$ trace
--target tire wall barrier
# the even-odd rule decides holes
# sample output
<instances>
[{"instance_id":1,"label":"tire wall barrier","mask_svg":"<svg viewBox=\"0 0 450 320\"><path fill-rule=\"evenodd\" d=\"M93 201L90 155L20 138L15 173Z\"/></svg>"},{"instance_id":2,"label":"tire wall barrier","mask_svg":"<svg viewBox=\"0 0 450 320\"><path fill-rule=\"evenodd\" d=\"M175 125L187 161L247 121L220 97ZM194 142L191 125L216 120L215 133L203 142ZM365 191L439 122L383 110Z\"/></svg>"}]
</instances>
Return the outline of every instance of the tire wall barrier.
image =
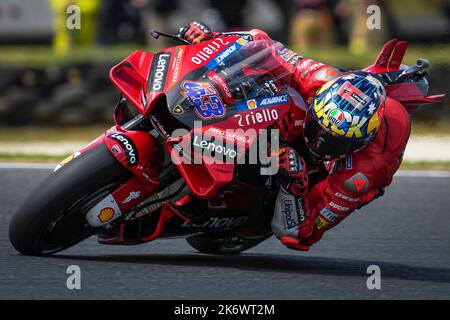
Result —
<instances>
[{"instance_id":1,"label":"tire wall barrier","mask_svg":"<svg viewBox=\"0 0 450 320\"><path fill-rule=\"evenodd\" d=\"M112 123L112 113L120 94L109 80L109 70L115 62L98 64L86 63L63 65L46 69L5 66L0 66L0 126L23 126L27 125L40 126L82 126ZM450 64L433 64L429 70L430 94L444 93L448 95L442 103L434 105L423 106L413 114L414 121L450 121L450 82L448 78L450 71Z\"/></svg>"}]
</instances>

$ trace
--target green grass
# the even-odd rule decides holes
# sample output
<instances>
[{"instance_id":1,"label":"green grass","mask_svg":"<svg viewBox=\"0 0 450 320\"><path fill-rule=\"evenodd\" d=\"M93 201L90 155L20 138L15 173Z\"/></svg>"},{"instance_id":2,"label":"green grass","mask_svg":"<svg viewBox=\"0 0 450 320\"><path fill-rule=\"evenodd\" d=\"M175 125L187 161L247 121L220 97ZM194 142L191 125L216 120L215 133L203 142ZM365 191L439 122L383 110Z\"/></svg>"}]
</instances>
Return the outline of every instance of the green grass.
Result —
<instances>
[{"instance_id":1,"label":"green grass","mask_svg":"<svg viewBox=\"0 0 450 320\"><path fill-rule=\"evenodd\" d=\"M106 47L82 48L75 48L67 55L56 54L50 46L0 46L0 66L16 65L26 67L42 67L47 68L63 64L81 62L116 61L118 62L136 50L142 50L155 51L159 48L147 48L140 44L124 44ZM360 68L365 67L373 63L383 45L379 45L376 49L361 55L357 54L352 54L347 47L343 47L335 46L327 48L292 48L300 53L304 56L310 57L331 65L347 68ZM416 59L421 57L429 59L431 63L450 63L450 45L434 44L436 45L418 46L410 46L406 54L405 63L410 64L414 63Z\"/></svg>"},{"instance_id":2,"label":"green grass","mask_svg":"<svg viewBox=\"0 0 450 320\"><path fill-rule=\"evenodd\" d=\"M136 50L146 50L142 45L125 44L121 45L105 47L83 48L75 48L70 51L70 54L64 55L55 53L50 46L31 45L25 46L0 46L0 65L13 65L25 67L31 67L46 68L68 63L106 61L120 61L124 58L132 53Z\"/></svg>"},{"instance_id":3,"label":"green grass","mask_svg":"<svg viewBox=\"0 0 450 320\"><path fill-rule=\"evenodd\" d=\"M346 68L363 68L373 64L378 55L382 45L367 53L361 54L351 53L347 47L314 48L305 49L297 48L292 48L303 55L330 65ZM403 63L410 65L415 63L418 58L425 58L429 60L431 64L443 63L450 64L450 45L436 44L432 45L424 46L411 45L407 51Z\"/></svg>"},{"instance_id":4,"label":"green grass","mask_svg":"<svg viewBox=\"0 0 450 320\"><path fill-rule=\"evenodd\" d=\"M67 157L69 155L55 155L37 154L33 154L11 153L6 153L0 152L0 162L19 162L42 163L58 163Z\"/></svg>"},{"instance_id":5,"label":"green grass","mask_svg":"<svg viewBox=\"0 0 450 320\"><path fill-rule=\"evenodd\" d=\"M401 164L401 165L400 169L405 170L441 170L450 171L450 161L433 161L427 162L423 161L417 162L410 162L406 161Z\"/></svg>"},{"instance_id":6,"label":"green grass","mask_svg":"<svg viewBox=\"0 0 450 320\"><path fill-rule=\"evenodd\" d=\"M102 126L83 127L24 127L4 128L0 128L0 142L4 141L5 142L36 142L77 141L84 141L89 142L96 138L101 134L107 130L110 126Z\"/></svg>"}]
</instances>

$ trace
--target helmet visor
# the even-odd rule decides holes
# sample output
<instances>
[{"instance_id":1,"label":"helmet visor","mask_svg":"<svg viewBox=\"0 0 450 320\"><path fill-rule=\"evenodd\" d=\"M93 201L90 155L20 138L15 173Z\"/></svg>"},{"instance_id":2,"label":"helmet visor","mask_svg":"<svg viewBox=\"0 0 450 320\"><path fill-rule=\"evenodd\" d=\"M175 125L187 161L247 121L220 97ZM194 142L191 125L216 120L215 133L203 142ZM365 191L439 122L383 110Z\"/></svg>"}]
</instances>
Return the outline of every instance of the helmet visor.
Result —
<instances>
[{"instance_id":1,"label":"helmet visor","mask_svg":"<svg viewBox=\"0 0 450 320\"><path fill-rule=\"evenodd\" d=\"M335 136L321 126L311 112L307 112L304 131L304 137L307 145L312 153L323 159L334 159L343 157L352 153L362 148L366 145L366 141L349 140Z\"/></svg>"}]
</instances>

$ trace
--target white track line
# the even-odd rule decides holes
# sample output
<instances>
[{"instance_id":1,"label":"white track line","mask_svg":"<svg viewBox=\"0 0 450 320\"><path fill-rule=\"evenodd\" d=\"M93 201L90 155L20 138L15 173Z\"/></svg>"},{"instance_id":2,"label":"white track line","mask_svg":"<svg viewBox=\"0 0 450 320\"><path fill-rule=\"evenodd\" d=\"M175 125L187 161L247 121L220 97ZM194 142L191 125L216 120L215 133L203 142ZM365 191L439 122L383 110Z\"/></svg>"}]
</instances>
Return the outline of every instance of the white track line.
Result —
<instances>
[{"instance_id":1,"label":"white track line","mask_svg":"<svg viewBox=\"0 0 450 320\"><path fill-rule=\"evenodd\" d=\"M416 177L439 178L450 178L450 171L429 171L425 170L421 171L417 170L400 170L394 175L397 177ZM0 163L0 169L39 169L52 170L58 165L55 163Z\"/></svg>"},{"instance_id":2,"label":"white track line","mask_svg":"<svg viewBox=\"0 0 450 320\"><path fill-rule=\"evenodd\" d=\"M0 163L0 169L54 169L57 165L56 163Z\"/></svg>"}]
</instances>

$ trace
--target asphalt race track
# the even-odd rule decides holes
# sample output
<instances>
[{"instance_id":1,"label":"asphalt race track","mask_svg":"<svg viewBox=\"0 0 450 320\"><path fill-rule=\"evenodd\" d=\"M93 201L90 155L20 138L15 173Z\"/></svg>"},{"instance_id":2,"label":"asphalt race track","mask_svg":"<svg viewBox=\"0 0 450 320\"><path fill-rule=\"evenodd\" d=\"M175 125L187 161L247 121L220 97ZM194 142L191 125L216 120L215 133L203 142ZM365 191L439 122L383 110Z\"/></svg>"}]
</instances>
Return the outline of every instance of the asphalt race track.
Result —
<instances>
[{"instance_id":1,"label":"asphalt race track","mask_svg":"<svg viewBox=\"0 0 450 320\"><path fill-rule=\"evenodd\" d=\"M449 299L450 293L450 175L432 177L419 174L397 176L383 198L359 211L329 233L308 254L285 249L274 237L239 256L210 256L197 253L183 239L161 240L135 247L115 247L98 245L94 237L64 252L48 258L28 257L18 254L9 243L7 231L10 219L16 207L39 182L52 171L46 169L14 167L10 168L0 167L0 299L436 299ZM81 290L68 290L66 286L67 277L66 270L69 265L78 265L81 269ZM381 272L381 290L369 290L366 285L368 276L366 272L369 265L379 265Z\"/></svg>"}]
</instances>

